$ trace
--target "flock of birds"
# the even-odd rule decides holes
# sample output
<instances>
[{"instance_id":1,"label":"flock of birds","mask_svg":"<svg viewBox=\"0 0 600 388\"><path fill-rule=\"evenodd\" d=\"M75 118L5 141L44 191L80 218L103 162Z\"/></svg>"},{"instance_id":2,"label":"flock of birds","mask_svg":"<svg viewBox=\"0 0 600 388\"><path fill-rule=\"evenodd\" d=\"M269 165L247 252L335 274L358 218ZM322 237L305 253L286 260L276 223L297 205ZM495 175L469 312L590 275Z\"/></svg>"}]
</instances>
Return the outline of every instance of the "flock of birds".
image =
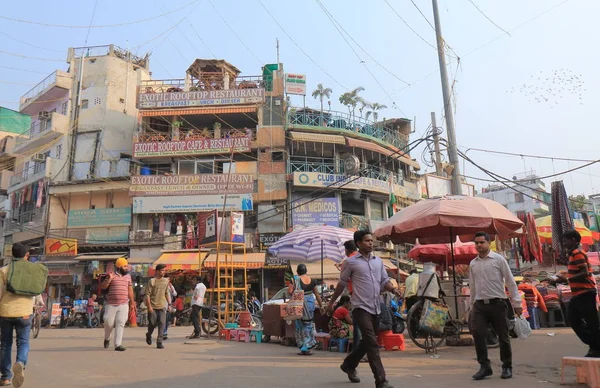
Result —
<instances>
[{"instance_id":1,"label":"flock of birds","mask_svg":"<svg viewBox=\"0 0 600 388\"><path fill-rule=\"evenodd\" d=\"M540 71L538 74L530 76L530 80L519 88L513 87L505 92L512 94L517 93L527 97L529 101L546 104L549 104L551 108L571 98L578 99L579 104L583 105L583 95L586 90L584 87L584 82L581 75L576 74L568 69L561 69L548 72Z\"/></svg>"}]
</instances>

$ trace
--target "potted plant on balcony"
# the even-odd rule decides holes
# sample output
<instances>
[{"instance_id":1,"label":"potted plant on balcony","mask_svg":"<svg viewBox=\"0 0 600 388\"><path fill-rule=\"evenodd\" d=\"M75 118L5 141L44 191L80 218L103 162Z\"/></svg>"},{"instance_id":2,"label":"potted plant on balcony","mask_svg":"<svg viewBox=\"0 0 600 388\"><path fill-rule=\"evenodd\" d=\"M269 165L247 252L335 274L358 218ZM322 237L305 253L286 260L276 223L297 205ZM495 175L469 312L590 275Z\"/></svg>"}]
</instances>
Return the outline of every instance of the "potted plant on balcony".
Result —
<instances>
[{"instance_id":1,"label":"potted plant on balcony","mask_svg":"<svg viewBox=\"0 0 600 388\"><path fill-rule=\"evenodd\" d=\"M217 139L221 138L221 126L222 126L220 122L215 122L213 125L214 134L214 138Z\"/></svg>"},{"instance_id":2,"label":"potted plant on balcony","mask_svg":"<svg viewBox=\"0 0 600 388\"><path fill-rule=\"evenodd\" d=\"M174 121L172 124L172 140L177 141L179 140L180 133L180 129L179 128L181 127L183 123L180 121Z\"/></svg>"}]
</instances>

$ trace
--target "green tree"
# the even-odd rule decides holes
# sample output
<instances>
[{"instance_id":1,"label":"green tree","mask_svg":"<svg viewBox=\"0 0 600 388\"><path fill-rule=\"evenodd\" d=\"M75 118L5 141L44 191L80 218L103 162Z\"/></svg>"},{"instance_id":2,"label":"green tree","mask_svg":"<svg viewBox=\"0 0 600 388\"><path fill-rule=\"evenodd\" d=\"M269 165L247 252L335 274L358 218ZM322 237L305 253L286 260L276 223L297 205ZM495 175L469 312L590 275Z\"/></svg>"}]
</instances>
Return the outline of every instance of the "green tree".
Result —
<instances>
[{"instance_id":1,"label":"green tree","mask_svg":"<svg viewBox=\"0 0 600 388\"><path fill-rule=\"evenodd\" d=\"M355 116L355 112L357 105L363 100L359 95L359 93L365 90L363 87L358 87L343 94L339 98L340 104L347 106L352 120L353 120Z\"/></svg>"},{"instance_id":2,"label":"green tree","mask_svg":"<svg viewBox=\"0 0 600 388\"><path fill-rule=\"evenodd\" d=\"M576 196L569 196L569 200L570 204L572 210L575 211L579 212L584 211L587 203L586 197L583 195L578 195Z\"/></svg>"},{"instance_id":3,"label":"green tree","mask_svg":"<svg viewBox=\"0 0 600 388\"><path fill-rule=\"evenodd\" d=\"M373 103L369 105L369 106L371 110L366 113L366 119L368 119L372 114L374 122L378 122L378 111L388 108L385 104Z\"/></svg>"},{"instance_id":4,"label":"green tree","mask_svg":"<svg viewBox=\"0 0 600 388\"><path fill-rule=\"evenodd\" d=\"M325 88L320 82L317 86L317 88L312 93L312 97L316 99L318 98L320 100L321 114L322 116L323 114L323 103L325 98L329 99L332 93L332 89L330 88Z\"/></svg>"}]
</instances>

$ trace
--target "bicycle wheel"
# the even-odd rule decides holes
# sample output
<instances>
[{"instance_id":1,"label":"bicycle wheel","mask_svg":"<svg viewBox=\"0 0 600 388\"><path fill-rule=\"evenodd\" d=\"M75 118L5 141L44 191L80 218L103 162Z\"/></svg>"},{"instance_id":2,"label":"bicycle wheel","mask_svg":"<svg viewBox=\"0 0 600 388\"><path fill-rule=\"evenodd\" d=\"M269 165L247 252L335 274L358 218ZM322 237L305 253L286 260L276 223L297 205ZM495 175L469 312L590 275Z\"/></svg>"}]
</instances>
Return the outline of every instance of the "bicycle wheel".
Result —
<instances>
[{"instance_id":1,"label":"bicycle wheel","mask_svg":"<svg viewBox=\"0 0 600 388\"><path fill-rule=\"evenodd\" d=\"M33 338L37 338L38 337L41 325L41 316L38 314L37 313L34 317L32 328L32 332Z\"/></svg>"},{"instance_id":2,"label":"bicycle wheel","mask_svg":"<svg viewBox=\"0 0 600 388\"><path fill-rule=\"evenodd\" d=\"M418 347L425 350L431 350L435 347L439 347L443 342L445 338L445 334L438 336L434 336L429 333L419 329L419 322L422 314L424 302L421 300L414 304L409 311L407 317L407 327L409 336L414 344Z\"/></svg>"},{"instance_id":3,"label":"bicycle wheel","mask_svg":"<svg viewBox=\"0 0 600 388\"><path fill-rule=\"evenodd\" d=\"M210 323L207 321L203 321L201 327L202 325L202 329L205 333L209 333L212 335L216 335L219 330L219 325L218 320L214 319L210 321Z\"/></svg>"}]
</instances>

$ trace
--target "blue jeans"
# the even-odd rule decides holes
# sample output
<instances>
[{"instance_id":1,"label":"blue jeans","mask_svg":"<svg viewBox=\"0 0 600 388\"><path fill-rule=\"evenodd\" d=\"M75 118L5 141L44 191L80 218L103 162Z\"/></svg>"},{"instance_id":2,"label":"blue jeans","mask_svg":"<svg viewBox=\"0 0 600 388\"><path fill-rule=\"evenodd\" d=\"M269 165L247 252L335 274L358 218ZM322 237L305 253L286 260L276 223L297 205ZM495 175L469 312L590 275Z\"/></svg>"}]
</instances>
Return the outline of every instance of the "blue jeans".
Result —
<instances>
[{"instance_id":1,"label":"blue jeans","mask_svg":"<svg viewBox=\"0 0 600 388\"><path fill-rule=\"evenodd\" d=\"M88 328L92 328L92 319L94 315L94 313L89 313L88 311L87 316L88 324Z\"/></svg>"},{"instance_id":2,"label":"blue jeans","mask_svg":"<svg viewBox=\"0 0 600 388\"><path fill-rule=\"evenodd\" d=\"M164 330L164 334L162 335L166 337L168 334L168 329L170 325L171 315L171 313L167 311L166 314L166 320Z\"/></svg>"},{"instance_id":3,"label":"blue jeans","mask_svg":"<svg viewBox=\"0 0 600 388\"><path fill-rule=\"evenodd\" d=\"M11 353L13 341L13 333L16 329L17 343L17 362L21 362L25 365L27 364L32 317L30 315L29 318L8 318L0 317L1 349L0 371L2 380L10 380L12 377L11 365L12 367Z\"/></svg>"}]
</instances>

